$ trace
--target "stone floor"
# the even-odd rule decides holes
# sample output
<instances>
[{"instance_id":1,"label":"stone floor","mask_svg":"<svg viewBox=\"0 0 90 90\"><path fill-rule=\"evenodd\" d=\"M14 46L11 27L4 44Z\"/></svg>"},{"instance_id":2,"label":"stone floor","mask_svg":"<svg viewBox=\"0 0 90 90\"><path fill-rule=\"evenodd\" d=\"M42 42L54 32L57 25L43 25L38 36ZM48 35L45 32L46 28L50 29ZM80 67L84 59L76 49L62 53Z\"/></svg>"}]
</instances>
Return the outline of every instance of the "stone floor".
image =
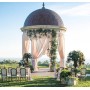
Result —
<instances>
[{"instance_id":1,"label":"stone floor","mask_svg":"<svg viewBox=\"0 0 90 90\"><path fill-rule=\"evenodd\" d=\"M50 73L49 68L39 68L39 70L37 71L33 71L35 72L31 73L31 76L48 76L55 77L55 72L51 72ZM86 74L86 76L90 76L90 74Z\"/></svg>"},{"instance_id":2,"label":"stone floor","mask_svg":"<svg viewBox=\"0 0 90 90\"><path fill-rule=\"evenodd\" d=\"M47 76L54 77L55 72L54 74L54 72L50 72L49 69L50 68L41 68L37 71L33 71L35 72L31 73L31 76Z\"/></svg>"}]
</instances>

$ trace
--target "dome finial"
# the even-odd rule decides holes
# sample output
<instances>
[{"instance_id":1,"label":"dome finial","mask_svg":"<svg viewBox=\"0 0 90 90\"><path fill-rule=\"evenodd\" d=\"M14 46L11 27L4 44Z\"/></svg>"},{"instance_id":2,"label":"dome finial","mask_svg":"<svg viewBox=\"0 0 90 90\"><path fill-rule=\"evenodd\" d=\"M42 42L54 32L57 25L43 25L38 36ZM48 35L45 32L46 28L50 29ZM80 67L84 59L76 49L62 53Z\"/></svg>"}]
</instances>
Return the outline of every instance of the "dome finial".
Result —
<instances>
[{"instance_id":1,"label":"dome finial","mask_svg":"<svg viewBox=\"0 0 90 90\"><path fill-rule=\"evenodd\" d=\"M43 5L42 9L46 8L44 7L45 5L43 1Z\"/></svg>"}]
</instances>

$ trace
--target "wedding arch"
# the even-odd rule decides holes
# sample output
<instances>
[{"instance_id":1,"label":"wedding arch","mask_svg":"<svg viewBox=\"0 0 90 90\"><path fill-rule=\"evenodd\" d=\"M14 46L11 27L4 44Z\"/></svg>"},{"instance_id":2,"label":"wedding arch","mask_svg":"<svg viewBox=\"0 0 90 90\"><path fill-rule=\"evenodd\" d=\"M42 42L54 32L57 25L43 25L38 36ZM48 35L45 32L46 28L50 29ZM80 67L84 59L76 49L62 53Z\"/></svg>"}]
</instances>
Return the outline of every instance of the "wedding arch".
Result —
<instances>
[{"instance_id":1,"label":"wedding arch","mask_svg":"<svg viewBox=\"0 0 90 90\"><path fill-rule=\"evenodd\" d=\"M65 28L62 20L60 16L55 12L49 9L46 9L44 5L44 4L43 2L43 7L40 9L36 10L29 14L29 15L26 19L24 25L21 29L23 33L22 38L22 57L25 53L29 53L29 49L31 45L32 62L32 66L33 65L35 71L37 71L38 70L37 65L38 58L45 54L50 57L51 67L50 65L50 70L53 71L55 67L56 53L57 49L58 50L60 57L60 67L64 67L64 48L65 42L64 37L64 33L66 30L66 28Z\"/></svg>"}]
</instances>

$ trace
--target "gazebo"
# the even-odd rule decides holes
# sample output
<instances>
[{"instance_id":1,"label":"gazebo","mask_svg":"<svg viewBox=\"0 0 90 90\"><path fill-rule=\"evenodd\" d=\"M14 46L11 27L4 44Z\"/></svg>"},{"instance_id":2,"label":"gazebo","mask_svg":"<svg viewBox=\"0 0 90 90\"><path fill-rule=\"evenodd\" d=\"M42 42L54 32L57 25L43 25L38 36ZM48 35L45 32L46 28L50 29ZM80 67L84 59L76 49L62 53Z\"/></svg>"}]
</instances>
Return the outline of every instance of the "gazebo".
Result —
<instances>
[{"instance_id":1,"label":"gazebo","mask_svg":"<svg viewBox=\"0 0 90 90\"><path fill-rule=\"evenodd\" d=\"M60 67L64 67L64 44L65 46L64 41L64 33L66 30L66 28L65 28L62 20L60 16L55 12L49 9L46 9L44 4L43 2L43 7L40 9L36 10L29 14L24 23L24 25L21 29L23 33L22 38L22 57L25 53L29 53L29 49L31 45L32 62L32 66L33 65L35 71L37 71L38 70L37 65L38 58L45 54L51 58L50 60L51 64L51 71L53 71L55 67L56 51L58 51L60 56Z\"/></svg>"}]
</instances>

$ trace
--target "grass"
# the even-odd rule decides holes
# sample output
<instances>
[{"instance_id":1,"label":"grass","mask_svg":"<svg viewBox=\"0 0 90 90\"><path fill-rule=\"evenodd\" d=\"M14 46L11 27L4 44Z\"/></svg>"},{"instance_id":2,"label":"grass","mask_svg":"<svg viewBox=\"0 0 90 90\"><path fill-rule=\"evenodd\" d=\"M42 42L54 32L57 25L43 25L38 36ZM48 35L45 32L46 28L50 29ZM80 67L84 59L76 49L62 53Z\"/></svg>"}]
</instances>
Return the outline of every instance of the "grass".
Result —
<instances>
[{"instance_id":1,"label":"grass","mask_svg":"<svg viewBox=\"0 0 90 90\"><path fill-rule=\"evenodd\" d=\"M66 87L64 86L68 87L68 86L60 84L60 81L57 81L56 79L49 76L33 76L32 78L33 80L32 81L28 81L22 80L21 82L19 81L14 80L12 81L6 81L2 82L0 79L0 87ZM75 86L71 86L74 87L90 87L90 77L88 77L87 77L85 82L85 80L79 81L78 80L78 84ZM17 64L2 64L4 65L0 64L0 67L4 67L5 65L6 68L11 67L15 68L19 65ZM87 73L90 74L90 69L87 69ZM48 67L40 66L38 67L41 68L46 68Z\"/></svg>"},{"instance_id":2,"label":"grass","mask_svg":"<svg viewBox=\"0 0 90 90\"><path fill-rule=\"evenodd\" d=\"M84 80L79 81L81 80L79 80L77 85L72 87L90 87L90 77L88 77L87 76L86 81Z\"/></svg>"},{"instance_id":3,"label":"grass","mask_svg":"<svg viewBox=\"0 0 90 90\"><path fill-rule=\"evenodd\" d=\"M6 67L4 68L8 69L8 67L17 68L18 66L18 64L0 64L0 67L1 68ZM1 69L0 70L0 74L1 73Z\"/></svg>"},{"instance_id":4,"label":"grass","mask_svg":"<svg viewBox=\"0 0 90 90\"><path fill-rule=\"evenodd\" d=\"M37 77L33 77L33 81L23 81L19 82L21 81L15 82L17 81L9 82L7 81L6 83L5 80L2 84L2 82L0 82L0 86L3 87L62 87L65 85L61 85L60 82L61 81L56 81L56 79L49 77L43 77L39 76Z\"/></svg>"},{"instance_id":5,"label":"grass","mask_svg":"<svg viewBox=\"0 0 90 90\"><path fill-rule=\"evenodd\" d=\"M90 74L90 68L89 70L88 68L86 73Z\"/></svg>"},{"instance_id":6,"label":"grass","mask_svg":"<svg viewBox=\"0 0 90 90\"><path fill-rule=\"evenodd\" d=\"M3 67L8 68L9 67L16 68L20 65L18 64L0 64L0 67ZM48 66L38 66L38 68L48 68Z\"/></svg>"},{"instance_id":7,"label":"grass","mask_svg":"<svg viewBox=\"0 0 90 90\"><path fill-rule=\"evenodd\" d=\"M15 68L19 66L18 64L0 64L0 67L5 67L6 68L10 67Z\"/></svg>"},{"instance_id":8,"label":"grass","mask_svg":"<svg viewBox=\"0 0 90 90\"><path fill-rule=\"evenodd\" d=\"M33 79L32 81L25 81L25 80L23 80L20 82L20 81L15 81L14 79L13 81L4 81L4 82L0 82L0 87L68 87L67 85L60 84L60 81L57 81L55 78L49 77L48 76L44 76L44 77L43 76L34 76L34 77L32 77ZM85 80L82 80L82 81L78 81L78 84L76 86L71 86L71 87L90 87L90 77L87 77L85 82ZM1 80L0 81L1 81ZM70 87L70 86L69 87Z\"/></svg>"},{"instance_id":9,"label":"grass","mask_svg":"<svg viewBox=\"0 0 90 90\"><path fill-rule=\"evenodd\" d=\"M50 68L47 66L38 66L38 68Z\"/></svg>"}]
</instances>

